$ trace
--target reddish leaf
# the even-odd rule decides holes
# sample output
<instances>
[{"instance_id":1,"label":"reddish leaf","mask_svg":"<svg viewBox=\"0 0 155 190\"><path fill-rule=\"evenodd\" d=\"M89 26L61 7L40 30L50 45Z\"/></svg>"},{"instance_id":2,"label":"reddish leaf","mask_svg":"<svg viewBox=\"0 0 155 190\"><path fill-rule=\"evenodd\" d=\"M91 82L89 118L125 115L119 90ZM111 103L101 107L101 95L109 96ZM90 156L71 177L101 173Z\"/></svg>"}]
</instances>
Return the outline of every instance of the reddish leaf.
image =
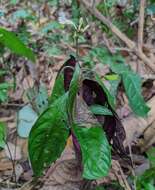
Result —
<instances>
[{"instance_id":1,"label":"reddish leaf","mask_svg":"<svg viewBox=\"0 0 155 190\"><path fill-rule=\"evenodd\" d=\"M123 145L123 141L125 140L125 132L123 127L117 115L111 107L108 102L108 100L105 93L102 88L96 81L85 79L83 82L82 93L83 91L83 98L89 107L90 106L94 104L98 104L103 106L107 105L110 110L112 111L113 115L114 116L103 116L95 115L99 122L103 127L109 141L113 140L113 144L112 144L114 149L118 151L117 152L121 154L121 153L124 154L125 152Z\"/></svg>"},{"instance_id":2,"label":"reddish leaf","mask_svg":"<svg viewBox=\"0 0 155 190\"><path fill-rule=\"evenodd\" d=\"M64 67L64 85L65 91L68 91L69 89L70 83L72 79L74 71L75 66L76 64L76 60L74 56L70 56L70 59L66 61L63 67Z\"/></svg>"}]
</instances>

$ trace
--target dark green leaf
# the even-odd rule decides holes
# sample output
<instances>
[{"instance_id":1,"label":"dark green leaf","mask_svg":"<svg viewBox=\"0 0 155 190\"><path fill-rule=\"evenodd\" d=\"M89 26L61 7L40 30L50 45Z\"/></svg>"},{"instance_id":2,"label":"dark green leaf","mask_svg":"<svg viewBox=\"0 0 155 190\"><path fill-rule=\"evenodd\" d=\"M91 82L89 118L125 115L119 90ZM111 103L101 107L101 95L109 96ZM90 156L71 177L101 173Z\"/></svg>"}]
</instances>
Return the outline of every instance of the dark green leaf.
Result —
<instances>
[{"instance_id":1,"label":"dark green leaf","mask_svg":"<svg viewBox=\"0 0 155 190\"><path fill-rule=\"evenodd\" d=\"M7 91L8 92L6 89L2 89L4 90L0 90L0 103L3 102L7 101L8 99Z\"/></svg>"},{"instance_id":2,"label":"dark green leaf","mask_svg":"<svg viewBox=\"0 0 155 190\"><path fill-rule=\"evenodd\" d=\"M109 81L110 85L110 89L109 90L112 97L113 95L114 100L114 104L116 105L116 101L118 88L120 81L121 83L121 78L120 76L117 80Z\"/></svg>"},{"instance_id":3,"label":"dark green leaf","mask_svg":"<svg viewBox=\"0 0 155 190\"><path fill-rule=\"evenodd\" d=\"M69 134L69 131L67 127L67 119L66 106L66 102L69 94L65 94L54 102L38 119L34 125L30 133L29 140L29 153L30 159L34 173L36 176L40 176L42 173L44 168L48 166L58 158L59 158L65 146L67 138Z\"/></svg>"},{"instance_id":4,"label":"dark green leaf","mask_svg":"<svg viewBox=\"0 0 155 190\"><path fill-rule=\"evenodd\" d=\"M139 176L136 181L136 189L139 190L145 189L145 190L149 190L151 189L147 189L145 187L155 184L155 168L151 168L147 170L146 170L143 175Z\"/></svg>"},{"instance_id":5,"label":"dark green leaf","mask_svg":"<svg viewBox=\"0 0 155 190\"><path fill-rule=\"evenodd\" d=\"M103 187L97 187L93 190L105 190L105 188Z\"/></svg>"},{"instance_id":6,"label":"dark green leaf","mask_svg":"<svg viewBox=\"0 0 155 190\"><path fill-rule=\"evenodd\" d=\"M155 185L154 185L150 183L146 183L145 185L144 183L144 190L155 190Z\"/></svg>"},{"instance_id":7,"label":"dark green leaf","mask_svg":"<svg viewBox=\"0 0 155 190\"><path fill-rule=\"evenodd\" d=\"M122 74L130 71L130 69L129 65L125 64L122 59L122 62L120 58L120 62L114 62L113 64L113 61L110 65L111 70L115 73L120 74Z\"/></svg>"},{"instance_id":8,"label":"dark green leaf","mask_svg":"<svg viewBox=\"0 0 155 190\"><path fill-rule=\"evenodd\" d=\"M114 104L116 105L117 92L120 81L121 83L121 79L120 75L114 74L110 74L112 75L105 75L104 78L108 80L108 84L110 85L109 89L108 89L110 93L114 100Z\"/></svg>"},{"instance_id":9,"label":"dark green leaf","mask_svg":"<svg viewBox=\"0 0 155 190\"><path fill-rule=\"evenodd\" d=\"M7 29L1 28L0 29L0 43L2 43L3 44L13 52L21 56L23 56L29 59L34 62L35 61L35 57L33 53L30 48L27 48L19 39L14 33L6 30Z\"/></svg>"},{"instance_id":10,"label":"dark green leaf","mask_svg":"<svg viewBox=\"0 0 155 190\"><path fill-rule=\"evenodd\" d=\"M51 96L49 98L49 103L51 104L52 103L61 96L65 93L64 86L64 77L62 72L60 72L57 77L55 81L54 87L53 88Z\"/></svg>"},{"instance_id":11,"label":"dark green leaf","mask_svg":"<svg viewBox=\"0 0 155 190\"><path fill-rule=\"evenodd\" d=\"M147 114L150 109L146 104L141 94L141 80L139 76L135 73L129 72L125 72L127 73L122 74L123 82L125 89L127 95L129 100L130 105L135 114L136 114L143 117L147 115Z\"/></svg>"},{"instance_id":12,"label":"dark green leaf","mask_svg":"<svg viewBox=\"0 0 155 190\"><path fill-rule=\"evenodd\" d=\"M155 147L152 147L146 152L149 160L152 167L155 167Z\"/></svg>"},{"instance_id":13,"label":"dark green leaf","mask_svg":"<svg viewBox=\"0 0 155 190\"><path fill-rule=\"evenodd\" d=\"M0 77L3 76L9 72L6 70L0 70Z\"/></svg>"},{"instance_id":14,"label":"dark green leaf","mask_svg":"<svg viewBox=\"0 0 155 190\"><path fill-rule=\"evenodd\" d=\"M105 134L102 128L99 128L101 127L97 125L90 128L84 128L84 126L78 126L76 123L74 126L73 124L73 129L76 136L80 145L82 153L82 160L84 169L83 173L83 177L91 180L100 178L104 176L107 176L108 174L111 163L111 152L110 147Z\"/></svg>"},{"instance_id":15,"label":"dark green leaf","mask_svg":"<svg viewBox=\"0 0 155 190\"><path fill-rule=\"evenodd\" d=\"M146 170L144 174L140 177L142 181L144 181L148 182L153 179L154 180L155 180L154 175L155 177L155 168L151 168L147 170Z\"/></svg>"},{"instance_id":16,"label":"dark green leaf","mask_svg":"<svg viewBox=\"0 0 155 190\"><path fill-rule=\"evenodd\" d=\"M96 74L95 78L96 80L103 89L107 97L108 101L108 102L113 109L115 109L115 102L114 104L115 100L114 97L113 97L105 86L104 84L98 75Z\"/></svg>"},{"instance_id":17,"label":"dark green leaf","mask_svg":"<svg viewBox=\"0 0 155 190\"><path fill-rule=\"evenodd\" d=\"M73 113L75 100L77 94L79 89L80 83L80 74L81 70L80 69L79 64L76 64L75 70L73 76L73 77L70 84L69 91L68 106L68 113L71 114Z\"/></svg>"},{"instance_id":18,"label":"dark green leaf","mask_svg":"<svg viewBox=\"0 0 155 190\"><path fill-rule=\"evenodd\" d=\"M0 122L0 148L4 148L5 144L6 134L6 127L4 123L2 122Z\"/></svg>"},{"instance_id":19,"label":"dark green leaf","mask_svg":"<svg viewBox=\"0 0 155 190\"><path fill-rule=\"evenodd\" d=\"M0 83L0 90L7 89L11 88L12 86L12 85L6 82L2 83Z\"/></svg>"},{"instance_id":20,"label":"dark green leaf","mask_svg":"<svg viewBox=\"0 0 155 190\"><path fill-rule=\"evenodd\" d=\"M111 109L110 111L107 107L95 104L91 106L90 105L90 109L93 114L100 115L113 115L111 111Z\"/></svg>"}]
</instances>

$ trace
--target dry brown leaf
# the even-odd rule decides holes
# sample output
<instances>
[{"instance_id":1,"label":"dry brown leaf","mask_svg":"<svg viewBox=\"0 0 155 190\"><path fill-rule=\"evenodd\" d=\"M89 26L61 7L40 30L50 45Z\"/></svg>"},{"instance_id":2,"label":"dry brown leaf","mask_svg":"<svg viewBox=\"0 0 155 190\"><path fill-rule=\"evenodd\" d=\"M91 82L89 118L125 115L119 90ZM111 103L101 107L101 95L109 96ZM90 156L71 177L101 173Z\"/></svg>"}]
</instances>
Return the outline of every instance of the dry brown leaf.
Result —
<instances>
[{"instance_id":1,"label":"dry brown leaf","mask_svg":"<svg viewBox=\"0 0 155 190\"><path fill-rule=\"evenodd\" d=\"M143 135L144 138L142 139L140 143L141 151L144 152L148 149L149 149L149 147L155 143L155 122L154 122L148 127L147 128L144 132Z\"/></svg>"},{"instance_id":2,"label":"dry brown leaf","mask_svg":"<svg viewBox=\"0 0 155 190\"><path fill-rule=\"evenodd\" d=\"M151 108L149 112L147 117L144 118L138 117L133 114L129 115L128 117L123 120L122 121L124 127L126 132L126 135L125 146L127 146L133 142L136 141L139 136L142 135L146 128L152 124L154 122L155 118L155 97L154 97L148 101L147 105Z\"/></svg>"},{"instance_id":3,"label":"dry brown leaf","mask_svg":"<svg viewBox=\"0 0 155 190\"><path fill-rule=\"evenodd\" d=\"M4 149L5 149L6 158L7 157L12 160L20 160L22 158L21 149L19 146L15 146L15 145L9 142L7 142L7 146L6 144Z\"/></svg>"},{"instance_id":4,"label":"dry brown leaf","mask_svg":"<svg viewBox=\"0 0 155 190\"><path fill-rule=\"evenodd\" d=\"M42 186L41 190L79 190L80 185L82 182L81 172L76 159L72 159L68 160L64 160L60 162L59 162L55 165L53 165L54 169L53 171L49 177L45 182L43 188Z\"/></svg>"},{"instance_id":5,"label":"dry brown leaf","mask_svg":"<svg viewBox=\"0 0 155 190\"><path fill-rule=\"evenodd\" d=\"M6 160L4 161L3 161L0 159L1 160L0 165L0 172L7 170L11 170L12 169L12 165L11 161Z\"/></svg>"},{"instance_id":6,"label":"dry brown leaf","mask_svg":"<svg viewBox=\"0 0 155 190\"><path fill-rule=\"evenodd\" d=\"M126 179L128 177L126 176L125 175L118 161L117 160L113 160L112 163L112 169L116 177L119 182L119 184L127 190L131 190L131 189Z\"/></svg>"}]
</instances>

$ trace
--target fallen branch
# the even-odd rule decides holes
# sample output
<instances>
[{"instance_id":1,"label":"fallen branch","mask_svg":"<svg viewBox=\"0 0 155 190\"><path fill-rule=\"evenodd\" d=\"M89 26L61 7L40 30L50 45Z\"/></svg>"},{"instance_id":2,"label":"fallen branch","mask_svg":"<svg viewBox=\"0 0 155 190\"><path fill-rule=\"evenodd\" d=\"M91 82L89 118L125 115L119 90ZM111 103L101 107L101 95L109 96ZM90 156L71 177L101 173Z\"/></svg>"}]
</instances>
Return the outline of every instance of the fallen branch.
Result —
<instances>
[{"instance_id":1,"label":"fallen branch","mask_svg":"<svg viewBox=\"0 0 155 190\"><path fill-rule=\"evenodd\" d=\"M142 50L143 48L142 49L143 45L143 36L144 22L145 7L146 0L145 2L145 0L141 0L140 3L139 13L139 17L138 32L138 47L139 51L144 51Z\"/></svg>"},{"instance_id":2,"label":"fallen branch","mask_svg":"<svg viewBox=\"0 0 155 190\"><path fill-rule=\"evenodd\" d=\"M151 61L142 51L138 49L137 44L131 40L123 33L114 25L113 25L111 21L109 20L96 9L94 5L92 8L92 5L85 0L79 0L79 2L81 2L90 13L97 18L104 24L108 26L114 34L118 36L130 49L142 60L143 60L146 65L147 66L153 71L155 72L155 66L154 62Z\"/></svg>"}]
</instances>

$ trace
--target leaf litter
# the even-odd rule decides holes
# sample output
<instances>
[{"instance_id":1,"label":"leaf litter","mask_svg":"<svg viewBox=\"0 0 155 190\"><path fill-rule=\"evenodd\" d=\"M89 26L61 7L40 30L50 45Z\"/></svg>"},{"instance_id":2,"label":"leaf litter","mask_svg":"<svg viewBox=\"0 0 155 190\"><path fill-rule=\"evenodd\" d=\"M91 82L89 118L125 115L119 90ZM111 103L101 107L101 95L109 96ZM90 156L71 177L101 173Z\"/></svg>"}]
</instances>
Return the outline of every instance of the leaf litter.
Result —
<instances>
[{"instance_id":1,"label":"leaf litter","mask_svg":"<svg viewBox=\"0 0 155 190\"><path fill-rule=\"evenodd\" d=\"M1 116L0 120L6 122L8 133L7 137L12 154L14 156L14 149L16 149L16 160L18 157L18 164L16 167L17 180L20 188L25 184L31 182L32 176L32 172L27 155L27 140L17 136L15 131L17 124L17 114L19 110L29 103L29 99L27 98L26 93L34 84L38 90L41 82L44 82L49 92L53 85L54 77L66 59L66 54L71 52L67 46L62 47L60 42L60 48L64 54L51 57L49 56L47 51L43 52L42 47L47 42L44 36L40 36L40 29L46 25L49 21L49 19L57 19L54 15L57 11L56 8L47 4L46 8L36 3L32 7L28 1L28 5L38 16L41 12L40 20L35 23L27 20L23 20L29 27L30 25L29 31L32 35L31 39L34 39L39 45L38 50L38 57L35 70L33 74L26 71L21 65L24 64L24 59L18 60L15 58L11 58L10 54L5 54L6 58L16 60L17 63L22 69L15 68L16 76L16 83L17 87L15 92L10 91L11 102L7 103L0 107ZM105 95L100 94L100 87L93 87L95 82L90 83L87 78L83 85L84 90L82 90L82 95L85 102L78 100L80 103L79 110L83 106L84 111L80 111L82 116L78 116L79 121L86 120L91 123L98 122L102 124L113 147L119 155L126 153L123 141L125 140L132 145L133 152L132 150L134 165L137 162L134 156L136 155L140 164L138 166L141 173L146 170L146 166L139 167L146 163L146 158L142 155L143 159L140 163L140 159L141 152L133 150L138 141L138 146L144 152L154 145L155 141L153 140L154 128L154 109L152 105L154 104L154 98L148 103L151 108L148 118L146 120L138 118L132 115L131 110L127 108L127 103L121 96L117 106L124 109L118 116L123 119L123 123L126 133L126 138L123 127L115 112L114 117L110 116L106 118L99 116L94 117L88 109L91 104L103 104L106 100ZM75 156L73 152L74 147L71 139L71 144L68 143L65 150L70 150L72 153L66 156L66 153L62 154L64 160L61 162L57 161L56 166L52 165L54 168L54 172L50 173L42 188L43 190L52 189L68 189L72 190L81 188L83 182ZM128 173L131 169L130 164L128 165L120 158L115 154L113 159L112 168L109 174L109 177L106 177L102 180L97 181L98 185L109 184L114 180L118 180L122 187L126 189L131 189L128 185L129 181L127 178L128 177ZM0 177L1 189L15 189L11 179L12 173L12 166L8 152L7 155L5 150L0 151L0 152ZM22 20L27 18L24 14L16 11L11 8L8 1L5 6L3 2L2 4L3 9L7 17L2 17L0 22L2 26L12 29L17 32L22 24ZM139 65L143 65L141 61L134 57L132 53L127 57L129 64L135 68L132 69L136 71L135 62ZM70 73L65 75L65 88L69 88L69 82L72 77L73 68L68 68L64 71ZM154 92L151 87L146 87L145 94L148 93L145 97L149 99L154 96ZM139 74L143 77L149 76L148 71L144 66L140 66ZM12 23L9 18L16 13L20 14L16 23ZM102 32L98 32L99 36L95 38L96 34L92 36L94 43L98 44L100 40L100 33ZM20 9L25 6L24 3L18 3L14 6ZM88 54L88 50L87 48L80 53ZM74 51L75 49L74 44L69 44ZM69 66L74 67L74 61ZM95 30L99 31L95 25L94 31ZM96 67L100 64L97 60ZM149 39L153 40L153 34ZM106 68L106 70L103 74L109 72ZM25 190L30 188L30 184ZM7 81L11 80L8 76ZM109 123L112 128L109 128ZM128 172L125 171L128 167ZM93 96L95 92L96 97ZM83 187L87 185L84 183ZM80 46L79 49L83 49ZM105 123L107 123L107 128L105 124Z\"/></svg>"}]
</instances>

